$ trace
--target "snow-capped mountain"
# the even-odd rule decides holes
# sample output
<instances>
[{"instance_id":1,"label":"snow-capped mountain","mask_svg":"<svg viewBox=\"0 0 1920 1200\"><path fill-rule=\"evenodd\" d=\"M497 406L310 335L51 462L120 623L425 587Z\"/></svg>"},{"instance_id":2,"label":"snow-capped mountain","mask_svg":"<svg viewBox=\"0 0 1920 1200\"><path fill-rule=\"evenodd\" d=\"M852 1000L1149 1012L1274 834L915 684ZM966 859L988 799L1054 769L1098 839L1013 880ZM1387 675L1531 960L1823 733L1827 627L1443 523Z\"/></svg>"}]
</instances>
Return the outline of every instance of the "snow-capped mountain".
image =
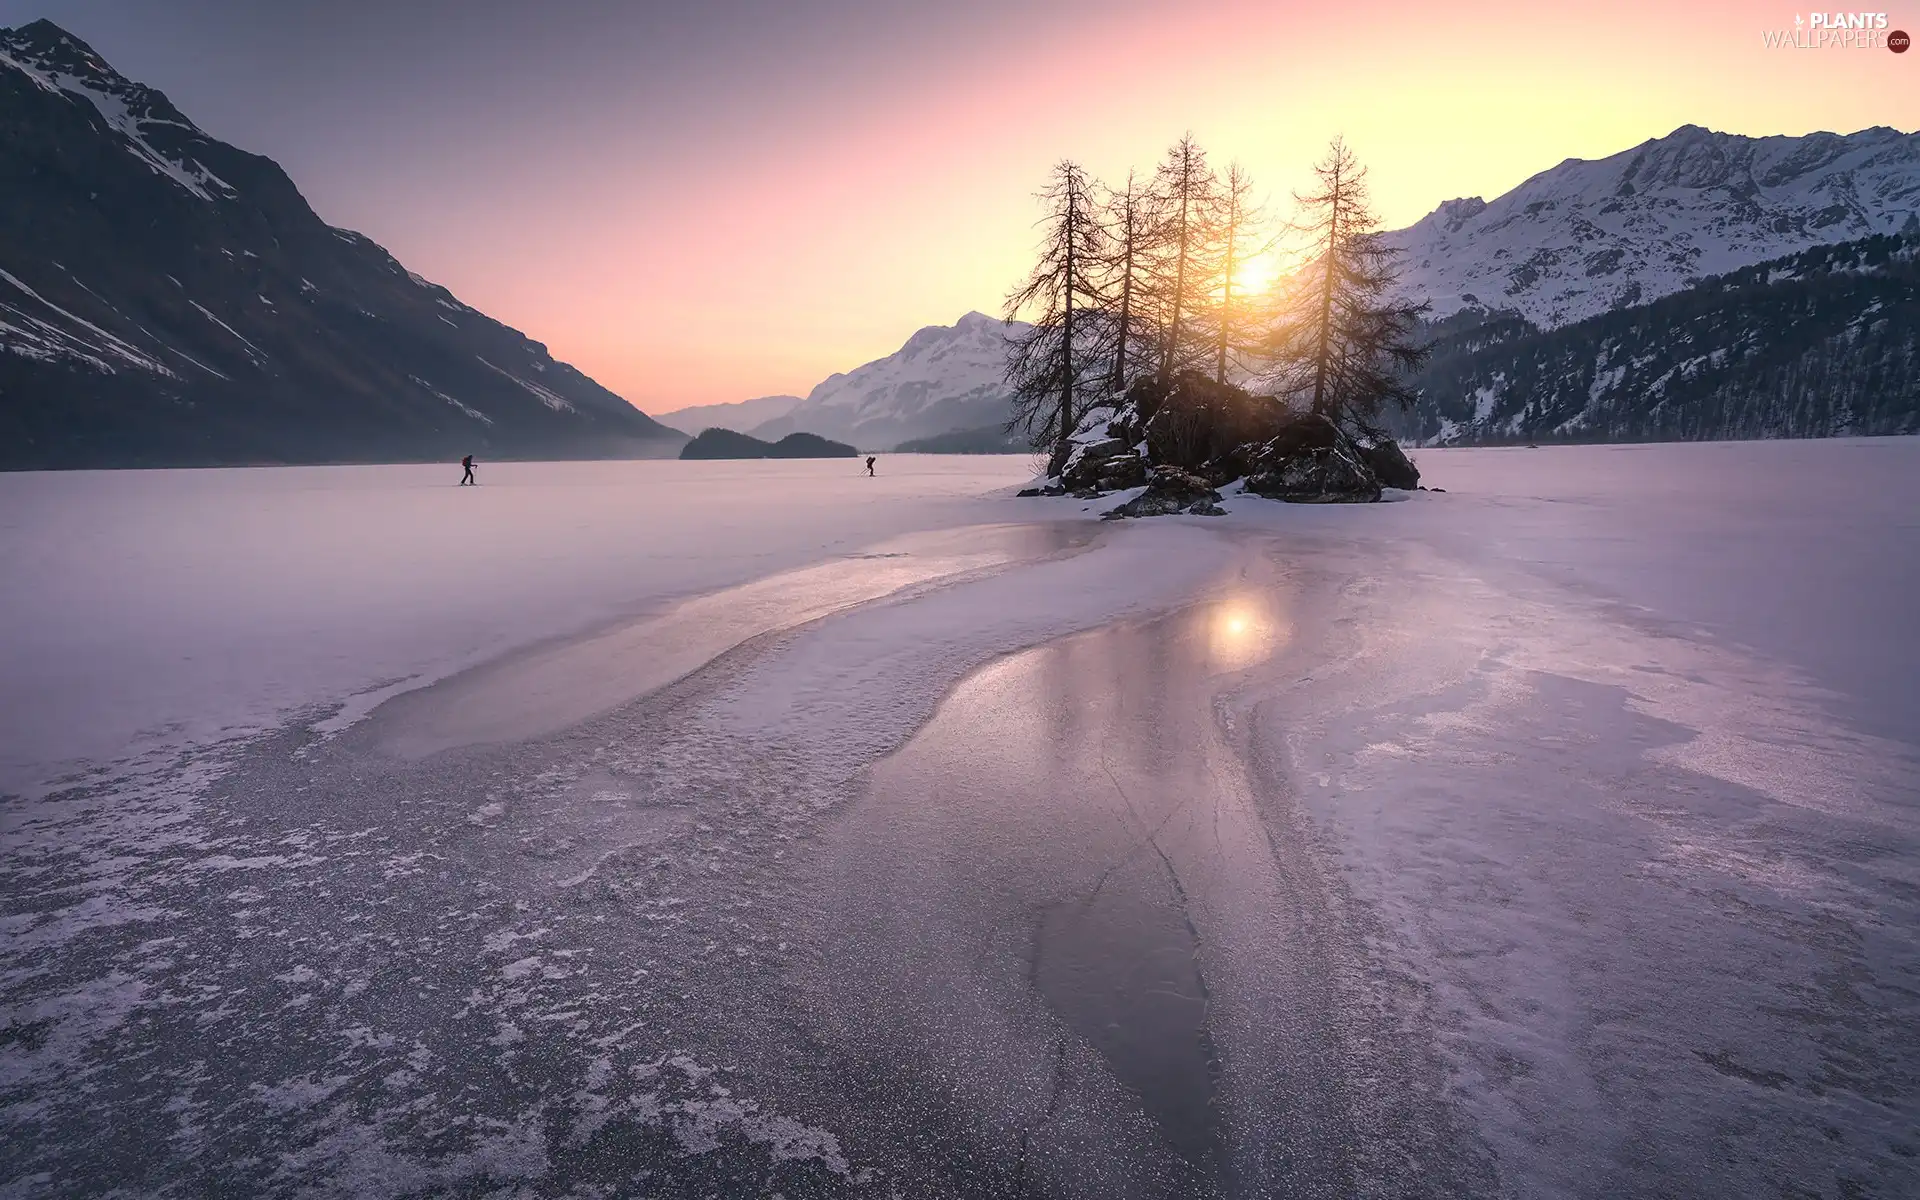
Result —
<instances>
[{"instance_id":1,"label":"snow-capped mountain","mask_svg":"<svg viewBox=\"0 0 1920 1200\"><path fill-rule=\"evenodd\" d=\"M694 436L708 428L718 428L744 433L761 424L784 416L802 402L802 397L785 394L752 398L742 401L692 406L667 412L655 412L655 420Z\"/></svg>"},{"instance_id":2,"label":"snow-capped mountain","mask_svg":"<svg viewBox=\"0 0 1920 1200\"><path fill-rule=\"evenodd\" d=\"M1842 137L1831 133L1755 138L1717 133L1691 125L1599 161L1569 159L1489 203L1477 197L1448 201L1417 223L1389 236L1404 252L1403 295L1432 300L1436 317L1473 307L1515 311L1538 326L1551 328L1674 293L1703 279L1813 247L1920 227L1920 135L1879 126Z\"/></svg>"},{"instance_id":3,"label":"snow-capped mountain","mask_svg":"<svg viewBox=\"0 0 1920 1200\"><path fill-rule=\"evenodd\" d=\"M1022 327L973 311L951 326L930 326L915 332L897 352L844 373L836 373L812 389L806 399L784 416L761 424L749 432L769 440L799 430L858 445L864 449L887 449L912 439L1002 424L1009 415L1009 393L1005 380L1006 339Z\"/></svg>"},{"instance_id":4,"label":"snow-capped mountain","mask_svg":"<svg viewBox=\"0 0 1920 1200\"><path fill-rule=\"evenodd\" d=\"M586 456L672 453L683 440L533 342L409 271L369 238L322 222L277 164L211 138L155 90L122 77L84 43L46 20L0 32L0 287L0 467L57 467L521 456Z\"/></svg>"},{"instance_id":5,"label":"snow-capped mountain","mask_svg":"<svg viewBox=\"0 0 1920 1200\"><path fill-rule=\"evenodd\" d=\"M1920 235L1880 236L1815 248L1722 275L1646 304L1608 312L1545 332L1510 313L1482 319L1468 312L1436 325L1431 358L1413 379L1420 398L1410 413L1393 415L1398 434L1428 444L1582 441L1713 440L1920 433Z\"/></svg>"}]
</instances>

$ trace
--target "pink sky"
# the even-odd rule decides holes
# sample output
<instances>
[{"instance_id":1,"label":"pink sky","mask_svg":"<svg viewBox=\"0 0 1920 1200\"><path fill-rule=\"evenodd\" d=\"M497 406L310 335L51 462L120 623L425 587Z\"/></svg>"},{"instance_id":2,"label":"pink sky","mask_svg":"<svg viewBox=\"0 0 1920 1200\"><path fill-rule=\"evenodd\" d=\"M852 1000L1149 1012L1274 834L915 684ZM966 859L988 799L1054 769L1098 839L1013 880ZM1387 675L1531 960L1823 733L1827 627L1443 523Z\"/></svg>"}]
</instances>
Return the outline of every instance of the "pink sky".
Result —
<instances>
[{"instance_id":1,"label":"pink sky","mask_svg":"<svg viewBox=\"0 0 1920 1200\"><path fill-rule=\"evenodd\" d=\"M844 0L808 7L735 0L702 25L695 9L596 6L570 29L522 13L396 32L392 61L287 66L270 52L320 34L260 29L267 52L206 56L201 78L173 79L157 33L138 46L73 22L123 68L163 88L213 132L282 161L325 219L369 233L411 267L528 334L649 412L810 388L827 375L893 351L915 328L998 306L1027 263L1036 190L1053 160L1070 155L1105 177L1151 166L1181 131L1192 130L1220 163L1243 160L1280 210L1330 136L1342 132L1371 169L1378 210L1388 227L1408 224L1451 196L1497 194L1568 157L1601 158L1688 123L1752 135L1920 126L1920 53L1767 50L1762 30L1793 26L1794 10L1770 3L1442 4L1411 0L1316 5L1063 0L926 7ZM1920 31L1919 7L1889 14L1894 27Z\"/></svg>"}]
</instances>

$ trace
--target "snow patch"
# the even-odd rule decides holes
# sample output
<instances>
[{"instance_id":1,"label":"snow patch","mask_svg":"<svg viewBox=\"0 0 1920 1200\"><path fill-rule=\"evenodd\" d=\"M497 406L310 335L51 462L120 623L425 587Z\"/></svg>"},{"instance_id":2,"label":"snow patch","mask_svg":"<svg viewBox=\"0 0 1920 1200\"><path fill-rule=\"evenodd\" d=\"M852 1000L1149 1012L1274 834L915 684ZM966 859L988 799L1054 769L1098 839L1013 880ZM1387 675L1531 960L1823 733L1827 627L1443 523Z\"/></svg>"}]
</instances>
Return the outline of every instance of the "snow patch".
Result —
<instances>
[{"instance_id":1,"label":"snow patch","mask_svg":"<svg viewBox=\"0 0 1920 1200\"><path fill-rule=\"evenodd\" d=\"M265 357L256 346L209 310L195 301L189 300L190 304L211 322L218 326L245 346L251 358L257 363L262 361Z\"/></svg>"},{"instance_id":2,"label":"snow patch","mask_svg":"<svg viewBox=\"0 0 1920 1200\"><path fill-rule=\"evenodd\" d=\"M195 159L170 157L148 141L143 131L151 127L172 127L198 134L200 130L185 123L136 114L129 104L129 98L144 100L136 86L116 77L110 82L116 91L103 90L92 82L0 51L0 63L25 73L44 89L88 102L115 132L120 133L124 147L146 166L201 199L212 202L214 190L229 198L239 195L236 189Z\"/></svg>"},{"instance_id":3,"label":"snow patch","mask_svg":"<svg viewBox=\"0 0 1920 1200\"><path fill-rule=\"evenodd\" d=\"M0 332L10 332L15 336L5 342L5 348L11 352L39 358L74 358L106 373L114 373L101 354L125 364L172 378L179 377L156 359L109 332L49 301L16 276L0 268L0 278L52 313L93 335L99 341L91 341L40 318L11 303L0 301L0 308L33 326L32 330L0 321Z\"/></svg>"},{"instance_id":4,"label":"snow patch","mask_svg":"<svg viewBox=\"0 0 1920 1200\"><path fill-rule=\"evenodd\" d=\"M417 376L409 376L410 380L423 389L467 416L489 426L493 424L493 419L484 413L467 405L448 394L437 389L429 382Z\"/></svg>"},{"instance_id":5,"label":"snow patch","mask_svg":"<svg viewBox=\"0 0 1920 1200\"><path fill-rule=\"evenodd\" d=\"M557 412L575 412L574 406L563 397L543 386L523 379L496 365L483 357L475 356L483 365L510 380L538 399L549 408Z\"/></svg>"}]
</instances>

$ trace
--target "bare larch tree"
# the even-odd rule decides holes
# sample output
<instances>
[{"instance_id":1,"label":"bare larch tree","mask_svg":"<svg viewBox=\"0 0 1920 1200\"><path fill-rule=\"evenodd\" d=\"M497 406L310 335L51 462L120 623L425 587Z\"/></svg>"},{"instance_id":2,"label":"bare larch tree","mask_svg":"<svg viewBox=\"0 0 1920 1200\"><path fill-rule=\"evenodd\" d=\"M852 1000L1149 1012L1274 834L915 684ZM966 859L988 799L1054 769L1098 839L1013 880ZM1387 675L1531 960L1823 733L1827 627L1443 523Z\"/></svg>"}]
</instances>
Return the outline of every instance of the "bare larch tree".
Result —
<instances>
[{"instance_id":1,"label":"bare larch tree","mask_svg":"<svg viewBox=\"0 0 1920 1200\"><path fill-rule=\"evenodd\" d=\"M1007 321L1029 320L1032 327L1008 342L1007 379L1012 391L1013 414L1007 425L1008 432L1022 432L1035 448L1056 448L1071 435L1080 416L1082 386L1105 366L1105 355L1099 352L1098 316L1106 304L1099 282L1100 265L1108 254L1108 241L1090 179L1080 165L1064 159L1053 167L1047 187L1037 194L1044 207L1038 261L1025 280L1008 295L1004 313Z\"/></svg>"},{"instance_id":2,"label":"bare larch tree","mask_svg":"<svg viewBox=\"0 0 1920 1200\"><path fill-rule=\"evenodd\" d=\"M1230 165L1220 190L1222 265L1220 271L1220 299L1214 310L1215 359L1214 376L1216 383L1225 383L1230 356L1235 358L1262 348L1267 337L1266 330L1258 328L1258 296L1236 294L1236 273L1249 260L1270 248L1260 241L1265 214L1254 198L1252 176L1237 162Z\"/></svg>"},{"instance_id":3,"label":"bare larch tree","mask_svg":"<svg viewBox=\"0 0 1920 1200\"><path fill-rule=\"evenodd\" d=\"M1158 270L1162 291L1160 301L1166 313L1158 375L1164 386L1178 370L1190 368L1204 360L1204 338L1196 335L1196 310L1201 310L1213 293L1219 265L1218 242L1221 199L1217 176L1207 164L1205 152L1189 133L1172 147L1156 172L1155 188L1165 200L1164 227L1161 237L1163 261Z\"/></svg>"},{"instance_id":4,"label":"bare larch tree","mask_svg":"<svg viewBox=\"0 0 1920 1200\"><path fill-rule=\"evenodd\" d=\"M1365 170L1341 139L1335 138L1326 156L1315 166L1316 190L1294 197L1300 211L1294 228L1310 242L1312 258L1293 278L1285 293L1272 347L1273 369L1270 378L1277 394L1322 415L1373 430L1373 421L1386 404L1410 406L1416 397L1403 381L1405 373L1423 361L1427 351L1414 340L1418 319L1429 307L1387 298L1399 274L1398 250L1385 242L1370 209Z\"/></svg>"},{"instance_id":5,"label":"bare larch tree","mask_svg":"<svg viewBox=\"0 0 1920 1200\"><path fill-rule=\"evenodd\" d=\"M1161 239L1166 227L1162 214L1161 198L1152 188L1138 181L1130 169L1123 189L1109 189L1103 206L1108 235L1108 256L1103 264L1109 308L1107 321L1112 363L1109 391L1123 391L1131 381L1128 373L1151 356L1159 335L1153 313L1153 265L1161 249Z\"/></svg>"}]
</instances>

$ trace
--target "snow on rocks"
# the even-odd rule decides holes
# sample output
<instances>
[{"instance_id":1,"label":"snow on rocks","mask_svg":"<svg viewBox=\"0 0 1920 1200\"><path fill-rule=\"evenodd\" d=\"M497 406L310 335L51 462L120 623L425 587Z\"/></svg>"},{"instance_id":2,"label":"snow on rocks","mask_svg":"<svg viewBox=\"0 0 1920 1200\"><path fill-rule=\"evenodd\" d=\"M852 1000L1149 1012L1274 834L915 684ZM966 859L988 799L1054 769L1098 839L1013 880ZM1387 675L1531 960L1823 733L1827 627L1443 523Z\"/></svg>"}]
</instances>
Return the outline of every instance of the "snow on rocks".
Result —
<instances>
[{"instance_id":1,"label":"snow on rocks","mask_svg":"<svg viewBox=\"0 0 1920 1200\"><path fill-rule=\"evenodd\" d=\"M1219 488L1244 479L1243 490L1274 499L1305 503L1369 502L1381 499L1383 487L1417 489L1419 472L1390 438L1365 432L1356 435L1323 415L1295 412L1271 397L1258 396L1194 373L1182 373L1166 388L1149 379L1138 380L1127 392L1089 410L1054 454L1047 475L1019 493L1024 496L1071 496L1090 500L1117 491L1145 488L1104 515L1114 518L1189 513L1208 515L1218 512Z\"/></svg>"},{"instance_id":2,"label":"snow on rocks","mask_svg":"<svg viewBox=\"0 0 1920 1200\"><path fill-rule=\"evenodd\" d=\"M1352 440L1332 420L1311 413L1300 418L1286 430L1253 452L1245 490L1271 498L1300 503L1374 502L1382 497L1380 480Z\"/></svg>"},{"instance_id":3,"label":"snow on rocks","mask_svg":"<svg viewBox=\"0 0 1920 1200\"><path fill-rule=\"evenodd\" d=\"M1102 515L1107 520L1135 517L1188 513L1194 515L1224 515L1225 510L1219 507L1220 494L1199 477L1177 467L1161 466L1154 469L1152 477L1142 493Z\"/></svg>"}]
</instances>

